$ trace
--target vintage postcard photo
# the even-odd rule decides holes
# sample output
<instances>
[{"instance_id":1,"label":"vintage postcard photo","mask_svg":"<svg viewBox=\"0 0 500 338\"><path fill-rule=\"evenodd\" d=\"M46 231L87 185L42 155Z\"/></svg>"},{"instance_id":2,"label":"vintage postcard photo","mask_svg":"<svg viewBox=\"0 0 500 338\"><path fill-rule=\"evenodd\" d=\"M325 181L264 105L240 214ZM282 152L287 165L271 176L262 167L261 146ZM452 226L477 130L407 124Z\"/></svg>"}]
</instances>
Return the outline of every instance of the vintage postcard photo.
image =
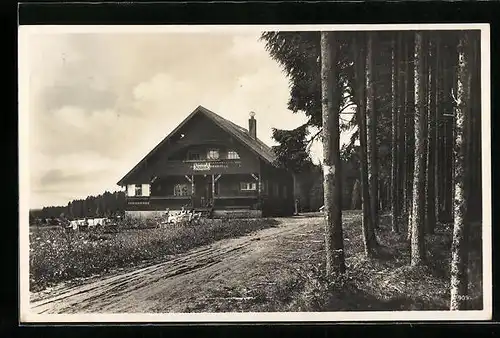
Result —
<instances>
[{"instance_id":1,"label":"vintage postcard photo","mask_svg":"<svg viewBox=\"0 0 500 338\"><path fill-rule=\"evenodd\" d=\"M19 26L20 321L24 323L87 322L286 322L487 320L492 314L490 127L490 41L488 24L256 26Z\"/></svg>"}]
</instances>

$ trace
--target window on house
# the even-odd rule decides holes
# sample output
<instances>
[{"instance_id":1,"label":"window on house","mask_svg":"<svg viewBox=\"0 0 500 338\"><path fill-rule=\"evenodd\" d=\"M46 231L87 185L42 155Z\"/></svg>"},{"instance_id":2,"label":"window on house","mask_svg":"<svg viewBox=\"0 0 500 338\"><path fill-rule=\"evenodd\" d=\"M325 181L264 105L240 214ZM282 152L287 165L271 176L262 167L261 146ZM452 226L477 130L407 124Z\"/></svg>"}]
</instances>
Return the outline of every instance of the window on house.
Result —
<instances>
[{"instance_id":1,"label":"window on house","mask_svg":"<svg viewBox=\"0 0 500 338\"><path fill-rule=\"evenodd\" d=\"M135 187L135 196L142 196L142 185L140 184L136 184Z\"/></svg>"},{"instance_id":2,"label":"window on house","mask_svg":"<svg viewBox=\"0 0 500 338\"><path fill-rule=\"evenodd\" d=\"M231 150L229 151L228 151L227 155L227 159L238 159L240 158L238 153L236 151L232 150Z\"/></svg>"},{"instance_id":3,"label":"window on house","mask_svg":"<svg viewBox=\"0 0 500 338\"><path fill-rule=\"evenodd\" d=\"M241 182L240 185L240 190L245 191L255 191L257 188L257 186L255 182Z\"/></svg>"},{"instance_id":4,"label":"window on house","mask_svg":"<svg viewBox=\"0 0 500 338\"><path fill-rule=\"evenodd\" d=\"M209 159L214 160L219 159L219 150L217 149L209 149L207 155L207 159Z\"/></svg>"},{"instance_id":5,"label":"window on house","mask_svg":"<svg viewBox=\"0 0 500 338\"><path fill-rule=\"evenodd\" d=\"M186 184L177 184L175 185L174 186L174 196L188 196L189 194L188 185Z\"/></svg>"},{"instance_id":6,"label":"window on house","mask_svg":"<svg viewBox=\"0 0 500 338\"><path fill-rule=\"evenodd\" d=\"M201 158L201 156L199 152L188 152L188 160L200 160Z\"/></svg>"}]
</instances>

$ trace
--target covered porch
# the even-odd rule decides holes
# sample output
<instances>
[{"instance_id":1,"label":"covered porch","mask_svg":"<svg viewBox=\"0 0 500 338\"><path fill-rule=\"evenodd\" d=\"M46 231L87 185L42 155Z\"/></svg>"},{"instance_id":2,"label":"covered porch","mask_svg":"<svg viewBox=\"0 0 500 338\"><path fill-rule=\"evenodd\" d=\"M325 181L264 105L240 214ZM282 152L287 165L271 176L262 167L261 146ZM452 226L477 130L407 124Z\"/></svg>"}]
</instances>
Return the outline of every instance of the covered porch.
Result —
<instances>
[{"instance_id":1,"label":"covered porch","mask_svg":"<svg viewBox=\"0 0 500 338\"><path fill-rule=\"evenodd\" d=\"M145 190L149 190L149 196L139 196L136 194L127 198L130 204L137 202L158 210L187 208L200 209L210 209L214 210L223 209L243 209L256 210L261 209L259 201L263 187L259 173L239 174L215 174L208 174L171 175L154 178Z\"/></svg>"}]
</instances>

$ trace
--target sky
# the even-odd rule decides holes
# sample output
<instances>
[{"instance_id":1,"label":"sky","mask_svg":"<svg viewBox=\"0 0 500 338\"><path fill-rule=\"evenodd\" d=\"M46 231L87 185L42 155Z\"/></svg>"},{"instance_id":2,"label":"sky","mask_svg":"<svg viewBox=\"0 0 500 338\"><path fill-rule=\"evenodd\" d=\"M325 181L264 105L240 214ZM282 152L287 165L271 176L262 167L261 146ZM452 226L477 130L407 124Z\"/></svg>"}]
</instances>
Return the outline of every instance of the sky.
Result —
<instances>
[{"instance_id":1,"label":"sky","mask_svg":"<svg viewBox=\"0 0 500 338\"><path fill-rule=\"evenodd\" d=\"M21 90L26 87L29 110L20 112L28 115L30 208L66 204L71 200L122 189L115 184L194 109L201 105L246 128L250 111L254 111L257 122L257 136L269 145L274 145L271 135L272 128L292 129L307 121L303 113L294 114L286 108L289 95L289 82L278 63L271 58L265 49L264 42L259 41L260 32L178 33L166 32L158 33L31 33L25 37L25 64L28 84L21 82ZM321 159L321 145L315 144L312 149L313 160Z\"/></svg>"}]
</instances>

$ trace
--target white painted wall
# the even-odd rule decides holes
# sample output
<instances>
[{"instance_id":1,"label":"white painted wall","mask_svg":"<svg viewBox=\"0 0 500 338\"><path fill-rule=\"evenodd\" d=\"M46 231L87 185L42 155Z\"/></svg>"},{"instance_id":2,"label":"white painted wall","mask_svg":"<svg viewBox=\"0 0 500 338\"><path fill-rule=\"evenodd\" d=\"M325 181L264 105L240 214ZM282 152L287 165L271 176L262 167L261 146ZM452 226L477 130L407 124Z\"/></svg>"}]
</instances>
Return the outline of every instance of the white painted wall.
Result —
<instances>
[{"instance_id":1,"label":"white painted wall","mask_svg":"<svg viewBox=\"0 0 500 338\"><path fill-rule=\"evenodd\" d=\"M153 218L162 217L166 215L166 211L125 211L125 213L126 217L135 218L133 219L138 219L143 218L141 219Z\"/></svg>"},{"instance_id":2,"label":"white painted wall","mask_svg":"<svg viewBox=\"0 0 500 338\"><path fill-rule=\"evenodd\" d=\"M214 210L213 215L215 217L231 217L231 216L239 218L261 218L262 216L262 211L260 210L237 209L234 209L230 210Z\"/></svg>"},{"instance_id":3,"label":"white painted wall","mask_svg":"<svg viewBox=\"0 0 500 338\"><path fill-rule=\"evenodd\" d=\"M127 186L127 196L131 197L136 196L150 196L150 184L142 184L142 195L136 195L135 192L135 184L133 184Z\"/></svg>"},{"instance_id":4,"label":"white painted wall","mask_svg":"<svg viewBox=\"0 0 500 338\"><path fill-rule=\"evenodd\" d=\"M250 218L262 218L262 210L254 210L242 209L240 210L214 210L214 217L229 217ZM166 217L166 211L125 211L125 216L134 219L162 218ZM180 212L179 210L170 210L168 214L172 215L176 214Z\"/></svg>"},{"instance_id":5,"label":"white painted wall","mask_svg":"<svg viewBox=\"0 0 500 338\"><path fill-rule=\"evenodd\" d=\"M127 196L135 196L135 185L128 185L127 188Z\"/></svg>"},{"instance_id":6,"label":"white painted wall","mask_svg":"<svg viewBox=\"0 0 500 338\"><path fill-rule=\"evenodd\" d=\"M150 196L150 184L142 184L142 196Z\"/></svg>"}]
</instances>

